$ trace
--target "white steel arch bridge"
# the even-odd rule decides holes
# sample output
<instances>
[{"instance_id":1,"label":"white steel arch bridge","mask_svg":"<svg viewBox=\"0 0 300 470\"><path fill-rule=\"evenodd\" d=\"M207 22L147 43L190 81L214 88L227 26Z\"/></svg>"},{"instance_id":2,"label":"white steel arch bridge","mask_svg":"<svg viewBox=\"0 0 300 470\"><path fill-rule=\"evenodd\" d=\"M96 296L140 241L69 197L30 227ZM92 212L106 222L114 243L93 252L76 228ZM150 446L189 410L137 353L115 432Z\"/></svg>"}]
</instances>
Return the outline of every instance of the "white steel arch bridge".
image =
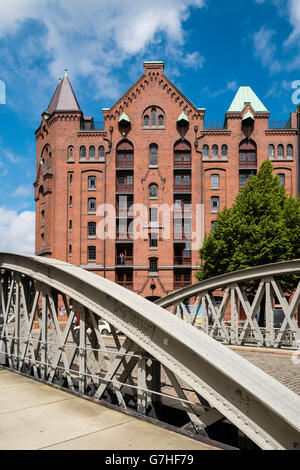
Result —
<instances>
[{"instance_id":1,"label":"white steel arch bridge","mask_svg":"<svg viewBox=\"0 0 300 470\"><path fill-rule=\"evenodd\" d=\"M300 334L295 317L300 299L300 282L289 302L285 299L277 276L300 273L300 260L261 267L212 279L173 294L159 301L159 306L108 280L64 262L26 255L0 253L0 364L13 370L50 384L57 384L75 393L132 411L141 416L149 416L160 421L175 422L196 435L209 436L211 427L225 419L262 449L300 449L300 398L281 384L213 338L217 329L223 332L222 339L230 342L235 336L242 343L251 328L256 331L256 337L261 339L254 318L257 305L265 298L267 323L271 321L272 295L276 295L282 306L284 317L281 327L274 337L274 345L279 344L289 333L296 342ZM204 332L195 328L192 320L189 324L162 308L173 305L179 312L191 297L196 298L196 311L201 302ZM238 297L243 305L247 318L246 327L240 333L236 329L229 338L225 333L223 318L228 296L231 300L231 313L235 321ZM98 318L105 319L111 326L114 348L108 347L98 329ZM260 280L255 298L251 305L241 286L243 282L252 279ZM59 323L59 306L64 306L68 320L63 332ZM222 288L224 293L222 303L218 307L212 293ZM209 305L213 317L212 328L206 328ZM74 322L75 313L80 315L80 327L75 329ZM271 340L267 333L262 337Z\"/></svg>"}]
</instances>

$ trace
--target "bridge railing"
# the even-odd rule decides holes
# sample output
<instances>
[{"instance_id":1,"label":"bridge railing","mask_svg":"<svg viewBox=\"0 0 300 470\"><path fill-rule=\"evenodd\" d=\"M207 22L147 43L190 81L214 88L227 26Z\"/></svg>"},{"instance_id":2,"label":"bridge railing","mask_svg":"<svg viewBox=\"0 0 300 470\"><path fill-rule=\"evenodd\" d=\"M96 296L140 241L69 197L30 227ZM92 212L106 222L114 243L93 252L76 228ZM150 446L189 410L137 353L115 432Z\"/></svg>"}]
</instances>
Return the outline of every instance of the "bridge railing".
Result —
<instances>
[{"instance_id":1,"label":"bridge railing","mask_svg":"<svg viewBox=\"0 0 300 470\"><path fill-rule=\"evenodd\" d=\"M296 349L300 348L299 308L300 300L300 276L300 259L263 266L224 275L187 287L158 300L156 304L170 309L172 313L201 330L211 337L226 344L238 345L253 344L261 347L276 348L287 347ZM287 281L292 275L294 288L287 292L285 286Z\"/></svg>"},{"instance_id":2,"label":"bridge railing","mask_svg":"<svg viewBox=\"0 0 300 470\"><path fill-rule=\"evenodd\" d=\"M29 256L0 253L0 365L43 382L61 387L71 392L148 419L174 424L183 432L189 432L196 437L210 442L214 437L215 427L231 422L236 432L238 446L238 436L246 436L254 443L264 449L287 449L300 448L299 397L249 362L197 329L183 322L167 311L126 289L101 277L61 261ZM107 322L111 331L111 338L103 338L98 321L103 319ZM66 322L62 330L60 323L60 314L63 310L66 314Z\"/></svg>"}]
</instances>

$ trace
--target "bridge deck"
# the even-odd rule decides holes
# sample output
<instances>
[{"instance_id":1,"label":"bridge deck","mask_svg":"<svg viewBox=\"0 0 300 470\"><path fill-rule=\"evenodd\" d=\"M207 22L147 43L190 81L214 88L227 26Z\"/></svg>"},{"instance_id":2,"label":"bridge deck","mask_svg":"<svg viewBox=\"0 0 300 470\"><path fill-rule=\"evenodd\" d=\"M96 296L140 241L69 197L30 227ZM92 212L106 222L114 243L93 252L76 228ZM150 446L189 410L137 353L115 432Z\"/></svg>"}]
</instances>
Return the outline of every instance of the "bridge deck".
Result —
<instances>
[{"instance_id":1,"label":"bridge deck","mask_svg":"<svg viewBox=\"0 0 300 470\"><path fill-rule=\"evenodd\" d=\"M4 369L0 367L0 391L1 395L0 406L0 449L11 450L20 449L33 450L42 449L65 450L154 450L213 450L213 447L143 421L69 394Z\"/></svg>"}]
</instances>

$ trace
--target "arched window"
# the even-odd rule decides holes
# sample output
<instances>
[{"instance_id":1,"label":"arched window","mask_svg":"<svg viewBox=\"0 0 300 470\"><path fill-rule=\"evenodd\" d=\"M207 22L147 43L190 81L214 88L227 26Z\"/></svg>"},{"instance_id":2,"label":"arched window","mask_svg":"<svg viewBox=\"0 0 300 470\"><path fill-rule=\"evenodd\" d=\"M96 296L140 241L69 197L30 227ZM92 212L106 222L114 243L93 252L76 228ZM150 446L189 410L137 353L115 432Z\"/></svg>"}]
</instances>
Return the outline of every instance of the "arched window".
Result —
<instances>
[{"instance_id":1,"label":"arched window","mask_svg":"<svg viewBox=\"0 0 300 470\"><path fill-rule=\"evenodd\" d=\"M85 159L86 157L86 148L85 146L81 146L80 149L80 159Z\"/></svg>"},{"instance_id":2,"label":"arched window","mask_svg":"<svg viewBox=\"0 0 300 470\"><path fill-rule=\"evenodd\" d=\"M180 141L175 144L174 149L174 167L177 168L182 168L186 167L187 168L191 167L191 147L188 141Z\"/></svg>"},{"instance_id":3,"label":"arched window","mask_svg":"<svg viewBox=\"0 0 300 470\"><path fill-rule=\"evenodd\" d=\"M156 117L157 115L156 108L152 108L151 111L151 124L152 126L156 126Z\"/></svg>"},{"instance_id":4,"label":"arched window","mask_svg":"<svg viewBox=\"0 0 300 470\"><path fill-rule=\"evenodd\" d=\"M223 144L225 145L222 145L222 151L221 149L222 153L222 157L227 157L228 153L228 149L227 145Z\"/></svg>"},{"instance_id":5,"label":"arched window","mask_svg":"<svg viewBox=\"0 0 300 470\"><path fill-rule=\"evenodd\" d=\"M41 155L41 164L44 164L49 165L51 162L51 148L49 144L46 144L44 147L44 148Z\"/></svg>"},{"instance_id":6,"label":"arched window","mask_svg":"<svg viewBox=\"0 0 300 470\"><path fill-rule=\"evenodd\" d=\"M89 156L90 160L95 160L95 148L94 146L90 146L89 151Z\"/></svg>"},{"instance_id":7,"label":"arched window","mask_svg":"<svg viewBox=\"0 0 300 470\"><path fill-rule=\"evenodd\" d=\"M133 168L134 160L134 149L133 145L130 141L126 140L122 140L118 145L117 147L116 158L116 164L117 168Z\"/></svg>"},{"instance_id":8,"label":"arched window","mask_svg":"<svg viewBox=\"0 0 300 470\"><path fill-rule=\"evenodd\" d=\"M153 183L151 185L150 183L149 190L149 197L152 198L157 198L158 194L158 188L157 184Z\"/></svg>"},{"instance_id":9,"label":"arched window","mask_svg":"<svg viewBox=\"0 0 300 470\"><path fill-rule=\"evenodd\" d=\"M105 151L104 146L100 146L98 150L98 158L100 159L104 159L105 155Z\"/></svg>"},{"instance_id":10,"label":"arched window","mask_svg":"<svg viewBox=\"0 0 300 470\"><path fill-rule=\"evenodd\" d=\"M214 158L218 158L218 147L217 145L213 145L212 150L212 157Z\"/></svg>"},{"instance_id":11,"label":"arched window","mask_svg":"<svg viewBox=\"0 0 300 470\"><path fill-rule=\"evenodd\" d=\"M73 146L69 146L68 149L67 155L68 161L74 161L74 148Z\"/></svg>"},{"instance_id":12,"label":"arched window","mask_svg":"<svg viewBox=\"0 0 300 470\"><path fill-rule=\"evenodd\" d=\"M284 146L281 144L278 145L277 153L278 157L284 157Z\"/></svg>"},{"instance_id":13,"label":"arched window","mask_svg":"<svg viewBox=\"0 0 300 470\"><path fill-rule=\"evenodd\" d=\"M272 144L270 144L268 148L268 156L270 157L274 157L275 153L274 145Z\"/></svg>"},{"instance_id":14,"label":"arched window","mask_svg":"<svg viewBox=\"0 0 300 470\"><path fill-rule=\"evenodd\" d=\"M293 157L293 145L289 144L287 146L287 156L289 157Z\"/></svg>"},{"instance_id":15,"label":"arched window","mask_svg":"<svg viewBox=\"0 0 300 470\"><path fill-rule=\"evenodd\" d=\"M209 155L209 147L208 145L204 145L203 148L203 157L208 157Z\"/></svg>"},{"instance_id":16,"label":"arched window","mask_svg":"<svg viewBox=\"0 0 300 470\"><path fill-rule=\"evenodd\" d=\"M240 143L239 150L239 165L240 169L256 169L257 165L257 148L256 144L253 140L245 139Z\"/></svg>"},{"instance_id":17,"label":"arched window","mask_svg":"<svg viewBox=\"0 0 300 470\"><path fill-rule=\"evenodd\" d=\"M149 165L152 166L157 166L158 164L158 146L155 144L151 144L150 147L150 154Z\"/></svg>"},{"instance_id":18,"label":"arched window","mask_svg":"<svg viewBox=\"0 0 300 470\"><path fill-rule=\"evenodd\" d=\"M161 108L157 106L152 106L145 109L142 116L142 124L144 128L146 128L151 127L156 129L164 127L165 123L165 114L162 108Z\"/></svg>"}]
</instances>

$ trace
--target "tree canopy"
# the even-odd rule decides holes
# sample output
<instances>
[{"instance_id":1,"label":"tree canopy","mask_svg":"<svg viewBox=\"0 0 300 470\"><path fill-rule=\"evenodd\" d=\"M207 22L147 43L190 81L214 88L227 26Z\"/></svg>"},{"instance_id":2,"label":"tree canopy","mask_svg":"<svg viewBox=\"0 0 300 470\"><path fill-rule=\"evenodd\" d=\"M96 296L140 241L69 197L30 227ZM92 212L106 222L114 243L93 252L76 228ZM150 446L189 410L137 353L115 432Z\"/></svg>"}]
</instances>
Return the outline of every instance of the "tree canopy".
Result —
<instances>
[{"instance_id":1,"label":"tree canopy","mask_svg":"<svg viewBox=\"0 0 300 470\"><path fill-rule=\"evenodd\" d=\"M196 275L199 281L229 272L281 261L300 258L300 199L288 195L278 176L273 174L273 167L270 161L266 160L262 164L258 173L250 178L246 187L241 189L232 208L226 208L218 214L217 222L214 228L206 238L200 252L202 263L201 269Z\"/></svg>"}]
</instances>

